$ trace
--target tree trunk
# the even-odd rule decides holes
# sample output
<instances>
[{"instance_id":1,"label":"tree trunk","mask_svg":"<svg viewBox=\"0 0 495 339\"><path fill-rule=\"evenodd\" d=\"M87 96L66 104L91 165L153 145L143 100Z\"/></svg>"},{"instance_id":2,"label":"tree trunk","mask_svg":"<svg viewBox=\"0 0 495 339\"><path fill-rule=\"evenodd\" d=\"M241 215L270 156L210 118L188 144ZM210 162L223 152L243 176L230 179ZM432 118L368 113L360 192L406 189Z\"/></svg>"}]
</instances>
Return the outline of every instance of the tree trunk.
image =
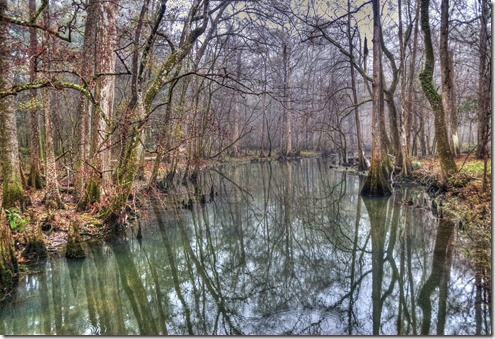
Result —
<instances>
[{"instance_id":1,"label":"tree trunk","mask_svg":"<svg viewBox=\"0 0 495 339\"><path fill-rule=\"evenodd\" d=\"M362 190L361 194L367 196L383 196L391 194L391 190L386 175L388 172L388 164L387 154L383 154L383 150L380 123L380 110L384 109L383 100L382 66L381 37L380 6L380 0L373 0L373 82L372 91L373 95L372 110L372 146L371 163L369 172Z\"/></svg>"},{"instance_id":2,"label":"tree trunk","mask_svg":"<svg viewBox=\"0 0 495 339\"><path fill-rule=\"evenodd\" d=\"M413 114L406 109L406 75L405 71L406 67L406 57L405 53L407 42L404 41L402 27L402 2L399 0L398 5L399 27L400 58L400 65L401 97L401 115L400 140L401 164L402 168L401 175L406 177L412 175L412 166L409 155L410 153L408 145L408 132L410 128L408 124L410 120L407 114Z\"/></svg>"},{"instance_id":3,"label":"tree trunk","mask_svg":"<svg viewBox=\"0 0 495 339\"><path fill-rule=\"evenodd\" d=\"M118 5L118 0L99 2L97 12L96 62L95 73L97 78L95 96L100 105L101 111L93 113L90 157L91 156L93 167L91 176L87 184L83 198L79 201L78 209L84 209L87 205L100 201L101 191L106 192L110 189L111 181L111 137L110 124L112 119L114 102L115 72L116 56L115 52L117 35L116 20Z\"/></svg>"},{"instance_id":4,"label":"tree trunk","mask_svg":"<svg viewBox=\"0 0 495 339\"><path fill-rule=\"evenodd\" d=\"M440 47L439 51L441 66L442 97L442 104L445 115L450 121L450 126L454 127L452 122L456 120L455 113L454 90L452 62L452 56L448 46L449 14L449 0L442 0L441 5L441 16L440 39ZM450 144L452 154L455 155L453 140L454 132L457 138L456 127L451 129L451 133L449 139L449 146Z\"/></svg>"},{"instance_id":5,"label":"tree trunk","mask_svg":"<svg viewBox=\"0 0 495 339\"><path fill-rule=\"evenodd\" d=\"M89 170L87 163L89 156L90 115L91 107L87 98L82 93L79 97L77 125L76 127L77 153L75 167L74 196L76 200L80 199L82 194ZM89 86L93 85L94 70L96 43L95 37L96 35L96 28L98 4L95 0L89 0L85 27L83 48L82 52L80 73L82 77L86 81Z\"/></svg>"},{"instance_id":6,"label":"tree trunk","mask_svg":"<svg viewBox=\"0 0 495 339\"><path fill-rule=\"evenodd\" d=\"M416 18L414 26L414 33L411 59L409 71L408 96L407 103L407 118L406 122L408 127L406 130L407 147L409 148L412 147L412 130L413 115L414 117L414 121L418 121L413 111L414 82L415 78L416 62L418 39L419 31L418 26L420 10L420 5L419 1L416 5Z\"/></svg>"},{"instance_id":7,"label":"tree trunk","mask_svg":"<svg viewBox=\"0 0 495 339\"><path fill-rule=\"evenodd\" d=\"M353 66L352 61L350 61L351 83L353 104L355 105L354 110L354 114L356 130L357 141L358 155L358 171L364 171L368 169L368 167L365 156L363 151L362 142L361 127L359 118L359 114L357 93L356 86L355 71ZM347 4L348 10L347 35L349 43L349 55L353 56L353 44L351 30L351 17L350 0L348 0Z\"/></svg>"},{"instance_id":8,"label":"tree trunk","mask_svg":"<svg viewBox=\"0 0 495 339\"><path fill-rule=\"evenodd\" d=\"M290 156L292 152L292 125L290 107L290 91L289 84L290 80L289 59L289 54L288 47L285 41L282 46L283 68L283 113L284 127L283 154L285 156Z\"/></svg>"},{"instance_id":9,"label":"tree trunk","mask_svg":"<svg viewBox=\"0 0 495 339\"><path fill-rule=\"evenodd\" d=\"M17 279L18 265L14 250L13 241L10 228L7 226L8 222L5 217L4 211L0 207L0 298L2 301L6 294L10 292L14 287L14 283ZM4 5L6 1L4 0L0 0L0 14L2 14ZM0 25L3 25L1 21Z\"/></svg>"},{"instance_id":10,"label":"tree trunk","mask_svg":"<svg viewBox=\"0 0 495 339\"><path fill-rule=\"evenodd\" d=\"M490 3L486 0L481 0L481 12L480 19L481 23L480 34L480 41L479 78L478 101L478 138L477 157L482 160L488 153L488 144L490 132L491 120L491 72L490 65L491 55L489 45L490 40L487 26L490 19Z\"/></svg>"},{"instance_id":11,"label":"tree trunk","mask_svg":"<svg viewBox=\"0 0 495 339\"><path fill-rule=\"evenodd\" d=\"M24 190L21 179L17 133L16 117L13 108L13 97L0 98L0 156L2 169L3 185L3 197L2 206L6 209L14 207L19 203L23 209L24 195ZM9 38L8 25L5 21L0 21L0 69L2 72L0 79L0 90L7 88L12 86L13 78L11 47L11 42ZM0 0L0 15L4 15L7 9L7 0Z\"/></svg>"},{"instance_id":12,"label":"tree trunk","mask_svg":"<svg viewBox=\"0 0 495 339\"><path fill-rule=\"evenodd\" d=\"M421 27L423 32L424 38L425 57L424 68L419 75L423 90L432 108L434 115L434 125L436 142L441 170L441 180L445 183L449 176L453 174L456 170L456 165L453 158L448 140L444 110L442 104L442 96L437 91L433 83L434 57L429 20L429 4L430 0L421 0Z\"/></svg>"},{"instance_id":13,"label":"tree trunk","mask_svg":"<svg viewBox=\"0 0 495 339\"><path fill-rule=\"evenodd\" d=\"M38 114L38 105L34 104L30 112L30 170L28 178L28 185L36 189L41 189L42 187L41 167L40 154L39 129ZM29 32L30 43L29 44L29 74L30 82L36 82L36 74L35 70L36 66L36 59L38 47L38 43L36 29L30 27ZM36 0L29 0L29 13L30 17L34 16L36 9ZM30 96L33 103L35 103L38 98L36 90L31 90Z\"/></svg>"},{"instance_id":14,"label":"tree trunk","mask_svg":"<svg viewBox=\"0 0 495 339\"><path fill-rule=\"evenodd\" d=\"M454 76L453 57L453 53L449 51L449 59L451 74L452 89L450 97L451 105L450 127L451 131L451 140L452 152L454 156L459 157L460 155L460 142L458 132L459 123L458 122L458 116L457 93L457 88Z\"/></svg>"},{"instance_id":15,"label":"tree trunk","mask_svg":"<svg viewBox=\"0 0 495 339\"><path fill-rule=\"evenodd\" d=\"M51 103L55 102L52 91L44 89L43 92L44 122L45 128L45 174L46 182L44 202L47 207L52 209L63 208L63 204L60 196L59 189L55 156L53 138L53 114L54 110ZM44 46L46 50L44 64L44 69L51 69L52 61L54 50L54 44L53 37L49 34L45 32L43 38ZM44 11L43 17L44 17L45 26L50 27L50 8L47 6Z\"/></svg>"},{"instance_id":16,"label":"tree trunk","mask_svg":"<svg viewBox=\"0 0 495 339\"><path fill-rule=\"evenodd\" d=\"M234 105L232 121L233 126L232 127L232 131L231 142L235 144L232 145L232 153L231 151L232 156L237 157L239 156L239 146L238 142L239 136L239 121L241 106L241 96L238 92L233 94L234 96ZM241 53L240 49L237 53L236 69L236 73L237 81L240 81L242 66ZM238 84L236 87L239 88Z\"/></svg>"}]
</instances>

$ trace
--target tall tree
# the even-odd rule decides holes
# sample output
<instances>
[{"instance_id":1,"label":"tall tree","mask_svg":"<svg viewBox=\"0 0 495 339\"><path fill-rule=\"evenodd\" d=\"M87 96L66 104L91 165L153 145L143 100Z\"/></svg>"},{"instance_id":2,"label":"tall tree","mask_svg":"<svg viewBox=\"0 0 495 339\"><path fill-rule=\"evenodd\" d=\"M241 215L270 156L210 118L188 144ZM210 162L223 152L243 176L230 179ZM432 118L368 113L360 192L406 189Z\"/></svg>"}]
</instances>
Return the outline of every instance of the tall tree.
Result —
<instances>
[{"instance_id":1,"label":"tall tree","mask_svg":"<svg viewBox=\"0 0 495 339\"><path fill-rule=\"evenodd\" d=\"M412 30L411 23L406 30L406 37L403 36L402 1L399 0L398 5L399 29L400 59L400 67L399 65L400 72L401 94L400 135L400 147L402 163L401 164L402 167L401 176L410 176L412 171L412 166L410 158L410 154L408 144L408 135L410 127L409 125L410 119L408 115L413 113L406 109L406 89L407 85L406 72L406 47Z\"/></svg>"},{"instance_id":2,"label":"tall tree","mask_svg":"<svg viewBox=\"0 0 495 339\"><path fill-rule=\"evenodd\" d=\"M87 179L89 151L90 119L91 109L90 102L81 92L78 99L78 110L76 132L76 143L77 151L75 167L75 177L74 184L76 201L80 199L84 188L84 183ZM80 74L89 87L93 87L94 69L96 46L96 28L98 4L96 0L88 0L87 13L85 24L84 41L81 54Z\"/></svg>"},{"instance_id":3,"label":"tall tree","mask_svg":"<svg viewBox=\"0 0 495 339\"><path fill-rule=\"evenodd\" d=\"M383 154L382 139L379 117L384 108L382 65L382 57L381 44L382 40L381 35L382 34L380 16L380 0L373 0L372 4L373 8L373 74L372 97L372 149L370 169L364 185L360 194L367 196L383 196L391 194L391 189L387 178L388 170L388 162L387 153Z\"/></svg>"},{"instance_id":4,"label":"tall tree","mask_svg":"<svg viewBox=\"0 0 495 339\"><path fill-rule=\"evenodd\" d=\"M54 98L54 93L49 89L45 89L43 92L43 96L45 135L45 174L46 182L44 204L50 208L62 208L63 204L60 196L54 147L53 138L53 130ZM43 37L44 49L45 47L44 65L45 71L50 71L52 66L52 62L55 46L52 35L47 32L44 32ZM43 16L46 27L50 27L50 8L48 5L44 11Z\"/></svg>"},{"instance_id":5,"label":"tall tree","mask_svg":"<svg viewBox=\"0 0 495 339\"><path fill-rule=\"evenodd\" d=\"M490 135L491 117L491 71L490 66L491 56L489 42L491 41L488 26L490 18L490 3L486 0L480 0L481 13L480 18L479 52L479 75L478 98L478 138L477 157L481 159L488 155L488 147L487 147Z\"/></svg>"},{"instance_id":6,"label":"tall tree","mask_svg":"<svg viewBox=\"0 0 495 339\"><path fill-rule=\"evenodd\" d=\"M117 12L119 0L113 0L109 1L100 1L97 3L96 16L97 38L96 36L95 69L96 83L95 96L100 105L100 110L94 112L91 127L90 157L92 164L92 173L86 186L84 194L78 205L79 210L85 208L87 204L91 204L100 201L101 193L102 188L108 191L111 183L111 146L110 133L114 102L115 75L117 30L116 25Z\"/></svg>"},{"instance_id":7,"label":"tall tree","mask_svg":"<svg viewBox=\"0 0 495 339\"><path fill-rule=\"evenodd\" d=\"M28 180L28 185L37 189L42 188L40 152L39 126L38 115L38 106L37 102L38 96L36 90L31 90L30 94L32 103L30 114L30 170ZM29 78L30 82L35 82L37 77L36 72L36 60L38 52L38 43L37 30L34 28L29 28ZM36 0L29 0L29 17L34 18L36 11Z\"/></svg>"},{"instance_id":8,"label":"tall tree","mask_svg":"<svg viewBox=\"0 0 495 339\"><path fill-rule=\"evenodd\" d=\"M421 27L423 32L423 36L425 53L424 67L419 76L424 93L433 111L434 117L434 124L435 136L441 170L441 180L445 183L450 175L456 171L456 165L450 147L448 139L446 122L444 109L442 103L442 97L437 91L433 82L434 62L435 64L429 17L429 6L430 0L421 0ZM441 25L449 25L445 21L445 17L443 15ZM448 34L447 36L443 38L448 38Z\"/></svg>"},{"instance_id":9,"label":"tall tree","mask_svg":"<svg viewBox=\"0 0 495 339\"><path fill-rule=\"evenodd\" d=\"M356 129L358 156L358 170L363 171L367 170L368 166L366 160L363 150L363 144L361 130L361 125L359 117L358 99L357 94L356 83L356 79L354 67L352 63L352 59L350 59L350 71L351 83L352 97L354 108L354 116ZM353 51L354 46L353 43L353 35L351 29L351 2L352 1L348 0L347 5L348 16L347 21L347 35L349 46L349 55L352 56L354 52Z\"/></svg>"},{"instance_id":10,"label":"tall tree","mask_svg":"<svg viewBox=\"0 0 495 339\"><path fill-rule=\"evenodd\" d=\"M288 34L286 33L284 28L282 28L282 61L283 83L283 104L282 104L284 128L283 139L282 146L283 144L283 156L290 156L292 152L292 121L290 107L291 98L290 97L291 93L290 88L290 79L291 75L290 68L290 59L291 47L289 41Z\"/></svg>"},{"instance_id":11,"label":"tall tree","mask_svg":"<svg viewBox=\"0 0 495 339\"><path fill-rule=\"evenodd\" d=\"M3 185L3 193L2 206L6 209L13 207L20 203L22 208L25 197L24 190L21 179L16 119L13 107L13 96L8 96L0 100L0 156L2 169ZM9 32L9 24L4 21L0 21L0 69L3 73L0 77L0 90L11 87L13 82L12 55L11 42ZM7 9L7 0L0 0L0 15L4 16Z\"/></svg>"},{"instance_id":12,"label":"tall tree","mask_svg":"<svg viewBox=\"0 0 495 339\"><path fill-rule=\"evenodd\" d=\"M441 66L442 100L443 109L446 119L450 119L450 123L451 127L454 127L456 120L454 93L452 53L449 48L448 36L449 36L449 0L442 0L441 5L441 16L440 39L440 47L439 51ZM451 151L454 155L457 148L458 150L457 127L451 129L451 131L449 143L451 147ZM457 145L454 145L454 137L456 140Z\"/></svg>"}]
</instances>

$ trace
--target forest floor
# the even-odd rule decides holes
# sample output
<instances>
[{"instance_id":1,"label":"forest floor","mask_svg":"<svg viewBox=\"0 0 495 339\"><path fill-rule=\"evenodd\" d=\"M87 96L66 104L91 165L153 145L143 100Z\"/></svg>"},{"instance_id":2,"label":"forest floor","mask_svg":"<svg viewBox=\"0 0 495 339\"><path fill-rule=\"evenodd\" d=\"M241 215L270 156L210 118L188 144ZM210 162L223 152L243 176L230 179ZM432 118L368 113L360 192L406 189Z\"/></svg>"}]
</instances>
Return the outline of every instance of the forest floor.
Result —
<instances>
[{"instance_id":1,"label":"forest floor","mask_svg":"<svg viewBox=\"0 0 495 339\"><path fill-rule=\"evenodd\" d=\"M436 204L441 207L445 214L450 216L459 221L465 234L473 240L463 246L468 255L473 259L475 267L481 267L488 275L491 269L491 160L488 161L486 189L483 189L483 174L484 162L464 155L456 160L459 171L449 182L447 189L434 192ZM73 200L72 195L68 193L61 194L66 209L48 211L43 204L43 191L28 190L27 193L32 203L22 215L15 214L8 216L13 233L16 251L20 263L30 263L27 259L22 256L22 251L35 229L41 227L43 239L49 252L59 252L64 249L67 239L70 222L77 222L80 226L81 235L83 240L88 240L102 238L105 230L98 216L98 205L83 212L76 212L76 204ZM405 182L401 180L397 184L419 185L428 190L435 186L439 178L439 165L437 159L423 159L413 162L415 169L412 177ZM200 168L210 167L225 163L232 164L263 161L278 158L261 158L253 153L238 157L223 157L223 159L203 161L198 164ZM153 161L147 161L145 168L145 174L148 178L153 165ZM299 157L316 157L320 154L313 152L304 152ZM138 190L145 188L147 182L141 181L138 185ZM162 176L168 165L163 164L160 170ZM180 168L184 169L185 164L181 164ZM353 167L344 169L353 171Z\"/></svg>"}]
</instances>

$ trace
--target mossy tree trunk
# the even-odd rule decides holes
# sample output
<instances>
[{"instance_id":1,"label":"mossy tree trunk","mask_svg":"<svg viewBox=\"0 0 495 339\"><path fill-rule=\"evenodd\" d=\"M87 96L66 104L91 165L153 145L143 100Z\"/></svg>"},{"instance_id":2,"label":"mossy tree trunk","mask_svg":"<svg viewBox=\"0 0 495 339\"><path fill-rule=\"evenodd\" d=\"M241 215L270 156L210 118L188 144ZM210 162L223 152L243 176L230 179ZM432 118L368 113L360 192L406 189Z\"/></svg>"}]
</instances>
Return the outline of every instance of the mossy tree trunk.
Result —
<instances>
[{"instance_id":1,"label":"mossy tree trunk","mask_svg":"<svg viewBox=\"0 0 495 339\"><path fill-rule=\"evenodd\" d=\"M78 99L78 112L76 132L76 142L77 152L75 165L74 196L75 200L79 201L84 193L84 184L88 178L89 168L87 164L89 156L90 115L91 111L91 105L87 98L81 93ZM95 34L97 18L96 18L98 6L96 0L89 0L85 25L84 40L81 58L80 73L83 79L87 79L87 84L91 86L92 82L88 80L94 77L94 66L96 45Z\"/></svg>"},{"instance_id":2,"label":"mossy tree trunk","mask_svg":"<svg viewBox=\"0 0 495 339\"><path fill-rule=\"evenodd\" d=\"M0 300L4 297L6 293L9 293L12 289L17 276L18 269L18 265L13 246L13 241L10 229L7 225L8 225L3 209L0 206ZM0 14L2 10L1 8L4 4L4 0L0 0Z\"/></svg>"},{"instance_id":3,"label":"mossy tree trunk","mask_svg":"<svg viewBox=\"0 0 495 339\"><path fill-rule=\"evenodd\" d=\"M116 61L115 51L117 35L116 20L118 1L106 1L97 3L96 15L97 17L96 57L96 75L98 76L96 84L96 99L100 104L101 111L97 113L93 114L91 133L91 145L90 156L92 160L93 167L92 172L85 189L84 195L77 206L81 209L85 208L87 204L98 203L103 192L108 192L111 184L111 151L110 124L113 114L115 78L114 74Z\"/></svg>"},{"instance_id":4,"label":"mossy tree trunk","mask_svg":"<svg viewBox=\"0 0 495 339\"><path fill-rule=\"evenodd\" d=\"M82 242L81 240L79 224L76 222L71 222L69 226L68 237L66 248L66 254L65 252L67 258L76 259L80 259L85 258L86 255L82 246Z\"/></svg>"},{"instance_id":5,"label":"mossy tree trunk","mask_svg":"<svg viewBox=\"0 0 495 339\"><path fill-rule=\"evenodd\" d=\"M86 209L87 205L100 202L101 194L109 192L111 185L111 150L110 125L113 114L114 106L115 70L116 58L115 54L117 34L116 21L118 1L114 0L95 3L97 33L96 40L96 52L95 57L96 62L95 71L97 76L95 96L100 105L101 110L93 114L91 133L91 144L90 155L92 166L90 177L87 182L83 195L78 204L78 210Z\"/></svg>"},{"instance_id":6,"label":"mossy tree trunk","mask_svg":"<svg viewBox=\"0 0 495 339\"><path fill-rule=\"evenodd\" d=\"M41 226L38 222L32 230L28 236L27 244L22 253L23 257L30 259L39 260L37 259L43 258L47 256L47 249L42 236Z\"/></svg>"},{"instance_id":7,"label":"mossy tree trunk","mask_svg":"<svg viewBox=\"0 0 495 339\"><path fill-rule=\"evenodd\" d=\"M185 22L180 43L176 48L159 66L149 87L145 89L145 83L143 75L144 69L148 61L148 52L154 42L154 36L163 17L165 3L162 3L161 12L156 21L151 35L144 49L145 53L141 56L141 62L138 68L138 77L135 92L135 100L131 101L122 120L127 121L138 121L139 123L133 125L128 134L128 141L121 153L118 166L114 174L115 192L110 206L103 211L102 215L106 224L117 228L124 223L126 205L133 186L133 182L138 170L138 158L139 138L147 118L153 109L152 105L155 98L170 79L171 72L190 52L196 40L204 33L209 19L208 14L209 1L194 0ZM202 13L202 23L197 23L195 18Z\"/></svg>"},{"instance_id":8,"label":"mossy tree trunk","mask_svg":"<svg viewBox=\"0 0 495 339\"><path fill-rule=\"evenodd\" d=\"M380 0L373 0L373 67L372 106L372 147L371 162L369 172L362 190L361 194L367 196L385 196L391 194L391 189L388 180L386 176L388 172L388 155L384 151L382 143L382 138L380 122L380 110L384 109L382 74L381 32L380 13Z\"/></svg>"},{"instance_id":9,"label":"mossy tree trunk","mask_svg":"<svg viewBox=\"0 0 495 339\"><path fill-rule=\"evenodd\" d=\"M28 177L28 185L37 189L42 189L41 165L40 156L40 149L38 111L37 99L39 99L35 90L31 90L30 94L32 103L30 113L30 171ZM30 82L36 82L36 58L38 51L38 42L36 29L30 27L29 32L29 74ZM34 17L36 10L36 0L29 0L29 13L30 17Z\"/></svg>"},{"instance_id":10,"label":"mossy tree trunk","mask_svg":"<svg viewBox=\"0 0 495 339\"><path fill-rule=\"evenodd\" d=\"M13 99L11 96L0 99L0 157L2 170L3 184L3 193L2 206L6 209L20 205L22 210L25 196L20 174L20 168L16 120L15 113L13 109ZM0 21L0 69L2 73L0 77L0 90L11 87L13 76L11 48L11 42L9 38L9 31L8 24L4 21ZM0 15L3 16L7 9L7 0L0 0Z\"/></svg>"},{"instance_id":11,"label":"mossy tree trunk","mask_svg":"<svg viewBox=\"0 0 495 339\"><path fill-rule=\"evenodd\" d=\"M424 94L429 102L434 114L434 126L436 143L441 169L441 180L445 183L450 175L456 171L456 165L450 147L447 133L447 129L444 109L442 103L442 97L437 91L433 82L434 62L434 55L430 28L429 19L429 6L430 0L421 0L421 27L423 31L425 54L424 68L419 76Z\"/></svg>"},{"instance_id":12,"label":"mossy tree trunk","mask_svg":"<svg viewBox=\"0 0 495 339\"><path fill-rule=\"evenodd\" d=\"M60 196L59 189L53 139L53 113L54 111L52 103L56 102L53 97L52 91L45 89L43 92L43 96L45 135L45 174L46 182L44 203L47 207L55 209L64 207ZM49 33L44 33L43 40L46 50L44 62L44 67L49 70L52 64L51 60L54 52L54 43L53 38ZM44 19L46 27L50 27L50 11L48 6L44 11Z\"/></svg>"}]
</instances>

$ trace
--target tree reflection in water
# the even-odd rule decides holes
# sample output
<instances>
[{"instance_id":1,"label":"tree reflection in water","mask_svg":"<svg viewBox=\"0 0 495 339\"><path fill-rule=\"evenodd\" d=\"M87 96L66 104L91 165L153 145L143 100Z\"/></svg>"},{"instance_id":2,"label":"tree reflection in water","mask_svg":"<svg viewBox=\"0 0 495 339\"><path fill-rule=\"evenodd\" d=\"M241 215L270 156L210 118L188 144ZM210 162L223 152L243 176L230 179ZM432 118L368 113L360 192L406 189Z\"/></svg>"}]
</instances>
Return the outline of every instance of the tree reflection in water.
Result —
<instances>
[{"instance_id":1,"label":"tree reflection in water","mask_svg":"<svg viewBox=\"0 0 495 339\"><path fill-rule=\"evenodd\" d=\"M192 210L169 210L164 206L181 205L181 199L175 193L150 198L148 227L143 219L143 240L111 241L90 247L88 258L79 262L68 261L64 258L54 258L41 265L42 273L22 276L12 302L4 304L0 316L0 330L6 334L422 334L490 334L489 292L482 288L481 278L472 272L462 252L456 250L457 237L453 225L438 220L421 206L425 197L421 192L406 189L397 191L390 199L362 198L358 194L363 180L358 176L333 170L321 159L289 162L271 162L223 167L203 172L195 184L189 183L179 189L197 196L213 187L218 194L209 204L193 199ZM412 207L402 203L410 200L416 202Z\"/></svg>"}]
</instances>

